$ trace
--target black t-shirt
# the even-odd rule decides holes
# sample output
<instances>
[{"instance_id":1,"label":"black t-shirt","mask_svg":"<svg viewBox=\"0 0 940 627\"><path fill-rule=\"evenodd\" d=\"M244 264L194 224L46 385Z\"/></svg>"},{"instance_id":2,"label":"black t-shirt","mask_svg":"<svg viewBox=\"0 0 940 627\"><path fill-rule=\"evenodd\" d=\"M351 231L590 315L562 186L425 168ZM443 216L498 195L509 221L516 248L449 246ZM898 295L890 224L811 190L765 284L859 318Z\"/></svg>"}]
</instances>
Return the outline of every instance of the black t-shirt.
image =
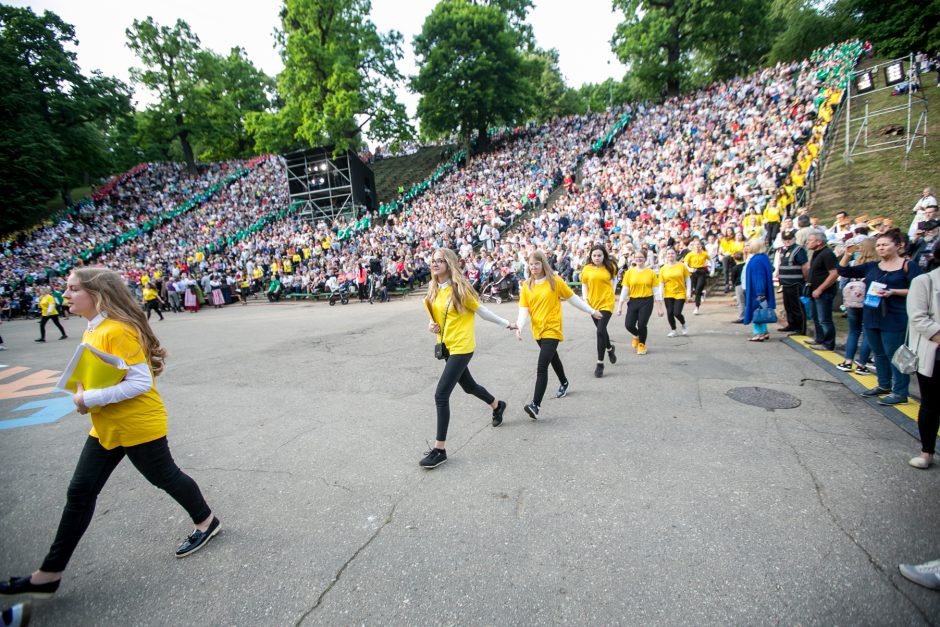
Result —
<instances>
[{"instance_id":1,"label":"black t-shirt","mask_svg":"<svg viewBox=\"0 0 940 627\"><path fill-rule=\"evenodd\" d=\"M831 249L827 246L818 250L814 251L810 266L809 279L811 290L815 291L828 278L830 271L837 269L837 258ZM835 291L837 288L837 282L828 287L826 291Z\"/></svg>"}]
</instances>

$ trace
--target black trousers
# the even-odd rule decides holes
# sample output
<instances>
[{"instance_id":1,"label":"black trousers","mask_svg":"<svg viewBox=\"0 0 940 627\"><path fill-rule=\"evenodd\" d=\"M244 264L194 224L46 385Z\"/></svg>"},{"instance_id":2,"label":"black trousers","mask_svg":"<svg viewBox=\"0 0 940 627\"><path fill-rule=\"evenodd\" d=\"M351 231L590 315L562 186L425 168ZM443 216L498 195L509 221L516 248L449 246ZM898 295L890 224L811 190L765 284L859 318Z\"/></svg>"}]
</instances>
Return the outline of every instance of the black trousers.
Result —
<instances>
[{"instance_id":1,"label":"black trousers","mask_svg":"<svg viewBox=\"0 0 940 627\"><path fill-rule=\"evenodd\" d=\"M536 341L540 348L537 365L535 391L534 389L533 401L536 405L540 405L544 397L548 381L548 368L550 364L561 384L567 383L567 379L564 371L563 365L557 352L560 341L552 338L543 338Z\"/></svg>"},{"instance_id":2,"label":"black trousers","mask_svg":"<svg viewBox=\"0 0 940 627\"><path fill-rule=\"evenodd\" d=\"M45 329L47 322L51 319L54 324L59 330L62 336L66 336L67 334L65 330L59 321L58 315L53 315L51 316L41 316L40 327L40 335L41 339L45 339Z\"/></svg>"},{"instance_id":3,"label":"black trousers","mask_svg":"<svg viewBox=\"0 0 940 627\"><path fill-rule=\"evenodd\" d=\"M612 348L607 327L612 315L610 311L601 310L602 317L600 320L592 318L596 328L597 350L597 361L601 363L604 359L605 351Z\"/></svg>"},{"instance_id":4,"label":"black trousers","mask_svg":"<svg viewBox=\"0 0 940 627\"><path fill-rule=\"evenodd\" d=\"M442 442L446 440L450 417L449 398L455 386L459 384L465 393L473 395L491 405L495 399L486 389L475 382L468 369L468 365L474 353L455 355L451 354L445 361L444 369L438 383L435 393L435 400L437 415L437 430L436 439Z\"/></svg>"},{"instance_id":5,"label":"black trousers","mask_svg":"<svg viewBox=\"0 0 940 627\"><path fill-rule=\"evenodd\" d=\"M162 313L159 300L155 299L149 300L151 301L146 301L145 306L147 314L147 319L149 320L153 311L157 311L156 312L161 320L163 319Z\"/></svg>"},{"instance_id":6,"label":"black trousers","mask_svg":"<svg viewBox=\"0 0 940 627\"><path fill-rule=\"evenodd\" d=\"M918 426L923 452L934 454L938 430L940 426L940 374L939 370L940 362L936 362L933 376L928 377L917 372L917 377L921 394L921 404L918 416Z\"/></svg>"},{"instance_id":7,"label":"black trousers","mask_svg":"<svg viewBox=\"0 0 940 627\"><path fill-rule=\"evenodd\" d=\"M664 298L664 303L668 321L670 327L674 332L676 329L676 320L683 326L685 325L685 319L682 313L686 299Z\"/></svg>"},{"instance_id":8,"label":"black trousers","mask_svg":"<svg viewBox=\"0 0 940 627\"><path fill-rule=\"evenodd\" d=\"M149 482L165 491L184 508L195 524L204 521L211 513L196 483L177 466L170 453L166 437L131 447L120 447L110 450L105 449L96 438L89 436L86 441L67 491L67 501L61 517L55 539L41 567L44 572L63 572L81 538L92 520L97 498L111 474L126 455L137 469Z\"/></svg>"},{"instance_id":9,"label":"black trousers","mask_svg":"<svg viewBox=\"0 0 940 627\"><path fill-rule=\"evenodd\" d=\"M733 289L733 282L731 276L731 269L736 265L733 257L729 255L725 255L722 259L722 268L724 280L724 287L729 290Z\"/></svg>"},{"instance_id":10,"label":"black trousers","mask_svg":"<svg viewBox=\"0 0 940 627\"><path fill-rule=\"evenodd\" d=\"M803 289L803 284L797 284L793 285L782 285L783 304L787 319L787 327L792 330L799 331L801 335L806 333L806 318L804 309L800 299Z\"/></svg>"},{"instance_id":11,"label":"black trousers","mask_svg":"<svg viewBox=\"0 0 940 627\"><path fill-rule=\"evenodd\" d=\"M646 343L647 335L647 326L653 310L654 298L651 296L647 297L632 298L628 301L625 325L628 332L637 337L640 343Z\"/></svg>"},{"instance_id":12,"label":"black trousers","mask_svg":"<svg viewBox=\"0 0 940 627\"><path fill-rule=\"evenodd\" d=\"M764 222L765 236L765 240L768 250L772 250L775 239L780 230L781 223L778 221Z\"/></svg>"},{"instance_id":13,"label":"black trousers","mask_svg":"<svg viewBox=\"0 0 940 627\"><path fill-rule=\"evenodd\" d=\"M708 276L708 272L707 268L696 268L691 276L692 286L696 307L699 307L701 303L702 295L705 289Z\"/></svg>"}]
</instances>

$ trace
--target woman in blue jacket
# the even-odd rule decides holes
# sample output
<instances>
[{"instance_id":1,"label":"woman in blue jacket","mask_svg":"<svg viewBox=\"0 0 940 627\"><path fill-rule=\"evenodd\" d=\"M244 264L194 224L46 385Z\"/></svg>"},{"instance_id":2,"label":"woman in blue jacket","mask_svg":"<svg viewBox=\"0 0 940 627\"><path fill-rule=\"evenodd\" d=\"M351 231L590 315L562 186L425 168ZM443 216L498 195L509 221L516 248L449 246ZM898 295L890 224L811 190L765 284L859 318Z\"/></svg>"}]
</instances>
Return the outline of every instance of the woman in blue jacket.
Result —
<instances>
[{"instance_id":1,"label":"woman in blue jacket","mask_svg":"<svg viewBox=\"0 0 940 627\"><path fill-rule=\"evenodd\" d=\"M745 304L744 324L752 324L754 335L748 341L759 342L767 341L770 337L768 325L764 323L752 322L755 311L765 306L771 310L775 310L775 295L773 283L773 268L770 260L766 252L766 244L763 238L754 238L749 241L747 246L750 256L746 263L744 272Z\"/></svg>"}]
</instances>

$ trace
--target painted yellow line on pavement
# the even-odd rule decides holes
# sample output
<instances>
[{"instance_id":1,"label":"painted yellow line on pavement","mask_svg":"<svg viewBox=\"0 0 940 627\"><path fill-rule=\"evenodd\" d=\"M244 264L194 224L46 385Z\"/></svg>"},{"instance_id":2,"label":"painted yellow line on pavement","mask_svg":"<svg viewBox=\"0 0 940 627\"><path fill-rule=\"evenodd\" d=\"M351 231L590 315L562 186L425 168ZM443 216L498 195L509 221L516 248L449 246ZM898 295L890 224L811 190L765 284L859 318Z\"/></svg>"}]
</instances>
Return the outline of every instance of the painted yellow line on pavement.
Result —
<instances>
[{"instance_id":1,"label":"painted yellow line on pavement","mask_svg":"<svg viewBox=\"0 0 940 627\"><path fill-rule=\"evenodd\" d=\"M915 400L909 398L908 403L890 406L898 411L916 423L920 407L920 403ZM833 351L811 349L807 346L806 348L813 351L816 355L834 365L844 362L843 356ZM877 381L874 374L863 376L853 373L844 373L850 375L853 379L866 387L874 387ZM790 338L804 346L813 339L807 336L799 335L794 335Z\"/></svg>"}]
</instances>

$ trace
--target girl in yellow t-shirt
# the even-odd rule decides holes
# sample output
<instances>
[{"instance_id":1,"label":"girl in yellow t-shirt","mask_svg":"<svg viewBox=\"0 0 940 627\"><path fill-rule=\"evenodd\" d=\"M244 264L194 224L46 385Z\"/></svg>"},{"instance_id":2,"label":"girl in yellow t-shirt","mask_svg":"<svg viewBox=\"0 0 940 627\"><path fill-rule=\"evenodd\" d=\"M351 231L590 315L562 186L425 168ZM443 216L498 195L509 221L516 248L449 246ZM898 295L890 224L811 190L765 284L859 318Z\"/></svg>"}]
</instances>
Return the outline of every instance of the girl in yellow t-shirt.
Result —
<instances>
[{"instance_id":1,"label":"girl in yellow t-shirt","mask_svg":"<svg viewBox=\"0 0 940 627\"><path fill-rule=\"evenodd\" d=\"M695 303L694 315L698 315L708 276L708 266L710 262L710 257L707 251L704 250L700 240L696 239L690 243L690 249L682 259L690 271L692 279L692 286Z\"/></svg>"},{"instance_id":2,"label":"girl in yellow t-shirt","mask_svg":"<svg viewBox=\"0 0 940 627\"><path fill-rule=\"evenodd\" d=\"M633 266L624 273L622 281L622 289L617 308L617 315L621 317L624 302L628 301L627 316L625 320L626 329L633 336L632 345L636 350L637 354L643 355L647 354L646 343L648 332L647 326L655 304L658 316L662 317L664 313L662 299L662 290L659 279L655 272L646 266L646 253L637 250L633 258Z\"/></svg>"},{"instance_id":3,"label":"girl in yellow t-shirt","mask_svg":"<svg viewBox=\"0 0 940 627\"><path fill-rule=\"evenodd\" d=\"M164 320L161 309L161 304L164 302L160 298L156 288L148 282L142 289L142 299L144 307L147 313L147 319L149 320L153 311L157 312L160 321Z\"/></svg>"},{"instance_id":4,"label":"girl in yellow t-shirt","mask_svg":"<svg viewBox=\"0 0 940 627\"><path fill-rule=\"evenodd\" d=\"M455 386L459 384L465 393L474 395L493 407L492 424L495 428L501 424L506 403L497 399L474 380L469 371L468 366L475 350L474 313L486 320L513 330L515 325L495 315L479 302L477 294L459 267L459 259L451 249L439 248L434 251L430 263L431 277L424 303L430 318L427 330L438 335L438 340L445 348L445 364L435 392L435 400L437 415L437 431L435 445L418 464L427 469L434 468L447 461L446 438L450 417L449 398Z\"/></svg>"},{"instance_id":5,"label":"girl in yellow t-shirt","mask_svg":"<svg viewBox=\"0 0 940 627\"><path fill-rule=\"evenodd\" d=\"M66 296L71 302L72 312L82 316L89 322L83 337L83 342L123 360L128 366L127 374L119 384L100 389L83 389L80 384L72 399L78 412L91 415L92 427L72 477L56 537L40 569L29 575L0 583L0 594L52 594L57 590L64 570L93 516L97 497L112 472L126 456L148 481L162 489L183 506L195 524L195 529L176 550L176 557L185 557L200 549L221 530L220 524L206 503L197 484L174 463L167 442L167 417L163 402L152 380L163 371L166 353L119 274L103 267L76 268L68 278Z\"/></svg>"},{"instance_id":6,"label":"girl in yellow t-shirt","mask_svg":"<svg viewBox=\"0 0 940 627\"><path fill-rule=\"evenodd\" d=\"M594 309L574 294L570 287L554 273L545 254L537 249L528 258L529 279L521 287L516 336L521 341L521 328L531 319L533 336L540 349L537 365L535 387L532 401L524 407L524 411L534 420L538 418L540 407L547 387L549 363L559 379L560 386L555 398L566 397L569 383L557 352L558 344L563 341L561 301L566 300L599 321L602 317L601 312Z\"/></svg>"},{"instance_id":7,"label":"girl in yellow t-shirt","mask_svg":"<svg viewBox=\"0 0 940 627\"><path fill-rule=\"evenodd\" d=\"M675 337L677 333L676 320L681 326L681 335L687 335L688 331L682 311L685 303L691 293L691 275L686 265L677 261L677 252L673 249L668 249L665 254L664 263L659 272L659 278L662 288L664 304L668 322L671 330L666 337Z\"/></svg>"},{"instance_id":8,"label":"girl in yellow t-shirt","mask_svg":"<svg viewBox=\"0 0 940 627\"><path fill-rule=\"evenodd\" d=\"M590 263L586 264L581 272L580 280L582 285L582 297L591 308L601 312L602 318L594 320L597 333L597 363L594 375L599 378L603 376L605 350L611 364L616 363L615 349L611 343L607 329L609 321L613 314L614 304L615 284L617 273L617 264L610 256L606 248L599 244L592 247L589 255Z\"/></svg>"},{"instance_id":9,"label":"girl in yellow t-shirt","mask_svg":"<svg viewBox=\"0 0 940 627\"><path fill-rule=\"evenodd\" d=\"M41 296L39 302L41 312L40 329L40 338L34 341L42 343L45 342L45 327L50 319L61 333L60 340L68 339L67 333L59 321L59 314L57 304L50 288L46 287L40 291Z\"/></svg>"}]
</instances>

